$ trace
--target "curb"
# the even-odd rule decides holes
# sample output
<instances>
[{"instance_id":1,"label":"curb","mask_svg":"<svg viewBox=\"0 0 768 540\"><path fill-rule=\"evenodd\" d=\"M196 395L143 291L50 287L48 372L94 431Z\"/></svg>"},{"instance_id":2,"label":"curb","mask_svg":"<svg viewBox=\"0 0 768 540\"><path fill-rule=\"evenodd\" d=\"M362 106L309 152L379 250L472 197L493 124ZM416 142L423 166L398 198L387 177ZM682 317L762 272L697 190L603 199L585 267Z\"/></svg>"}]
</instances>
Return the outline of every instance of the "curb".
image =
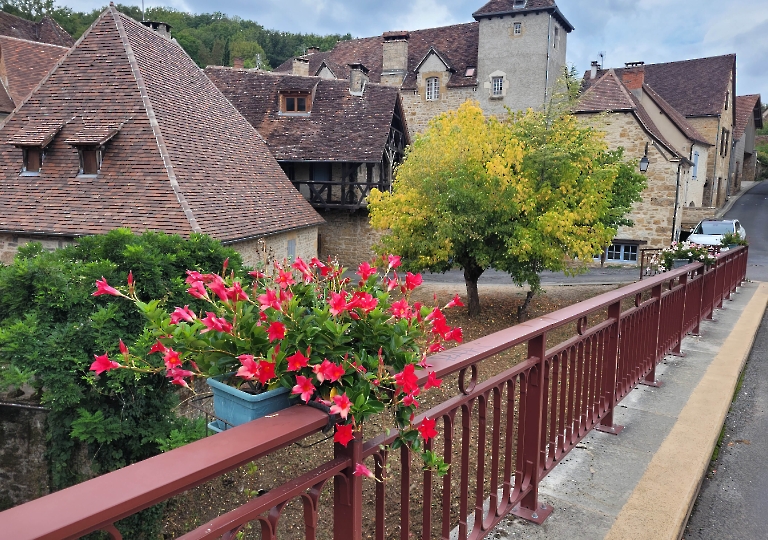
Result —
<instances>
[{"instance_id":1,"label":"curb","mask_svg":"<svg viewBox=\"0 0 768 540\"><path fill-rule=\"evenodd\" d=\"M750 352L768 302L768 283L760 283L757 289L686 404L681 411L675 424L652 459L642 477L605 537L606 540L655 539L677 540L681 537L730 407L738 379Z\"/></svg>"}]
</instances>

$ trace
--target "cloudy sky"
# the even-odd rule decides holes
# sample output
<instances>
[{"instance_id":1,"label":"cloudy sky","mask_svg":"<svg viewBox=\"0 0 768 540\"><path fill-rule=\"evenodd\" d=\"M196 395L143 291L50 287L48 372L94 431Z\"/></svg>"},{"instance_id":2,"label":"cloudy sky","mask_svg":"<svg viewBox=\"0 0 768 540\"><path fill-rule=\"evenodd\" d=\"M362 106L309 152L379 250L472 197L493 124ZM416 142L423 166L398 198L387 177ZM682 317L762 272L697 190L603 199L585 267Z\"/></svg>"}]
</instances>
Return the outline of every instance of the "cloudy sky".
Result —
<instances>
[{"instance_id":1,"label":"cloudy sky","mask_svg":"<svg viewBox=\"0 0 768 540\"><path fill-rule=\"evenodd\" d=\"M600 52L605 52L605 66L618 68L628 61L662 62L737 53L737 95L762 93L764 103L768 101L768 0L556 0L561 11L576 29L568 37L567 60L583 73ZM483 5L485 0L291 0L145 0L146 6L161 5L195 13L218 11L256 21L267 28L285 31L325 34L350 32L354 37L374 36L389 30L412 30L472 21L471 13ZM58 4L78 10L89 10L106 4L104 0L58 0ZM126 4L142 0L120 0Z\"/></svg>"}]
</instances>

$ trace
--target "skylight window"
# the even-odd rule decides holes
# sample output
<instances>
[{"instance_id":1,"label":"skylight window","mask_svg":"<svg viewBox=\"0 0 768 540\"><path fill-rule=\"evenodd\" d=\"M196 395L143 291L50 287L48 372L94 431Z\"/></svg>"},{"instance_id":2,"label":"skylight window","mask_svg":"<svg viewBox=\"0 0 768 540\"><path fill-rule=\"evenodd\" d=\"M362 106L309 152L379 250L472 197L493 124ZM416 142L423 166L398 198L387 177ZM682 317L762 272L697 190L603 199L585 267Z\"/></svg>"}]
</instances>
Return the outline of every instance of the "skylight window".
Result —
<instances>
[{"instance_id":1,"label":"skylight window","mask_svg":"<svg viewBox=\"0 0 768 540\"><path fill-rule=\"evenodd\" d=\"M522 9L526 7L527 1L528 0L514 0L513 5L513 9Z\"/></svg>"}]
</instances>

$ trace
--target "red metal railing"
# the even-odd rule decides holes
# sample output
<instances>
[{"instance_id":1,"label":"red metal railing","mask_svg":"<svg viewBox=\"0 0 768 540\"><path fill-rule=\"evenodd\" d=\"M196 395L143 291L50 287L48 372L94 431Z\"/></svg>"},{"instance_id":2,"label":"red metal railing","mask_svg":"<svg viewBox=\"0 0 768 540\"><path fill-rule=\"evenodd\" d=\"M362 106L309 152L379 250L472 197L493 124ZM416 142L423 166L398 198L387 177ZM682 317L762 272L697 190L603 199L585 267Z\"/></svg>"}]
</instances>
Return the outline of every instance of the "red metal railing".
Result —
<instances>
[{"instance_id":1,"label":"red metal railing","mask_svg":"<svg viewBox=\"0 0 768 540\"><path fill-rule=\"evenodd\" d=\"M553 509L538 501L538 484L592 428L618 434L622 426L613 425L613 410L637 383L655 384L655 366L669 353L680 353L680 343L687 333L699 331L699 322L711 315L745 278L748 251L746 247L723 252L709 269L696 262L465 344L429 358L438 377L455 377L458 394L421 415L440 420L441 440L434 448L452 467L442 479L412 466L408 450L386 451L395 434L383 434L368 440L356 439L346 448L336 445L333 459L182 536L186 539L233 538L248 525L260 524L261 538L277 539L283 510L290 501L300 500L303 510L302 526L307 539L408 538L449 538L455 530L459 539L481 539L510 512L541 524ZM0 513L0 529L7 538L75 538L95 530L107 530L113 538L121 538L114 522L320 431L328 420L320 411L296 405L272 418L263 418ZM497 374L482 376L483 360L523 347L523 361ZM322 493L332 483L333 527L317 526ZM367 461L380 482L364 481L352 474L356 463ZM547 336L568 331L569 337L554 344Z\"/></svg>"}]
</instances>

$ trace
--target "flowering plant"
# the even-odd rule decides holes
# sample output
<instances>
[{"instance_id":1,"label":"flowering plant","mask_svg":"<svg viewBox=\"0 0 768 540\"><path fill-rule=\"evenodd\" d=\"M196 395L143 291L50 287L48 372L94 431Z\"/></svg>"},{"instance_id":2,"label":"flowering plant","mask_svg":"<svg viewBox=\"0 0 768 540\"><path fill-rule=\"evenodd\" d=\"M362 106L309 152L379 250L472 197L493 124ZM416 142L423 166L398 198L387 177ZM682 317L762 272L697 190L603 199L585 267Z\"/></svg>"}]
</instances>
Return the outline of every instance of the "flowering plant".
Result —
<instances>
[{"instance_id":1,"label":"flowering plant","mask_svg":"<svg viewBox=\"0 0 768 540\"><path fill-rule=\"evenodd\" d=\"M659 271L668 271L672 269L674 265L674 260L686 259L690 262L700 262L707 265L716 263L716 259L707 246L684 241L685 242L673 242L670 247L662 249L658 255L654 255L650 261L650 266L657 266Z\"/></svg>"},{"instance_id":2,"label":"flowering plant","mask_svg":"<svg viewBox=\"0 0 768 540\"><path fill-rule=\"evenodd\" d=\"M738 232L726 232L722 237L721 242L721 246L726 247L733 245L742 246L748 245L746 238L742 238Z\"/></svg>"},{"instance_id":3,"label":"flowering plant","mask_svg":"<svg viewBox=\"0 0 768 540\"><path fill-rule=\"evenodd\" d=\"M170 313L162 308L159 300L144 302L138 299L131 274L126 289L118 290L101 278L93 295L112 295L131 300L149 321L150 340L154 343L146 355L134 355L120 340L121 361L110 359L107 354L96 356L91 368L97 374L121 367L141 373L165 373L172 383L188 388L191 377L235 374L236 384L246 384L258 392L278 387L290 388L292 394L305 403L320 402L338 417L333 440L346 446L367 418L389 409L400 432L393 446L407 445L420 453L426 464L443 474L448 466L431 452L421 452L421 443L437 435L434 419L425 418L417 427L412 425L420 391L442 384L431 371L425 384L419 388L416 369L428 369L427 353L443 350L445 341L462 341L461 328L449 326L441 309L410 302L411 292L423 282L420 274L397 275L400 258L393 255L359 265L356 285L343 276L344 269L330 261L326 264L313 257L309 264L298 257L294 263L274 264L265 271L250 271L252 282L246 286L224 267L220 275L187 271L188 294L209 304L205 313L194 313L188 306L177 307ZM462 305L457 295L444 308ZM362 469L355 474L368 474Z\"/></svg>"}]
</instances>

